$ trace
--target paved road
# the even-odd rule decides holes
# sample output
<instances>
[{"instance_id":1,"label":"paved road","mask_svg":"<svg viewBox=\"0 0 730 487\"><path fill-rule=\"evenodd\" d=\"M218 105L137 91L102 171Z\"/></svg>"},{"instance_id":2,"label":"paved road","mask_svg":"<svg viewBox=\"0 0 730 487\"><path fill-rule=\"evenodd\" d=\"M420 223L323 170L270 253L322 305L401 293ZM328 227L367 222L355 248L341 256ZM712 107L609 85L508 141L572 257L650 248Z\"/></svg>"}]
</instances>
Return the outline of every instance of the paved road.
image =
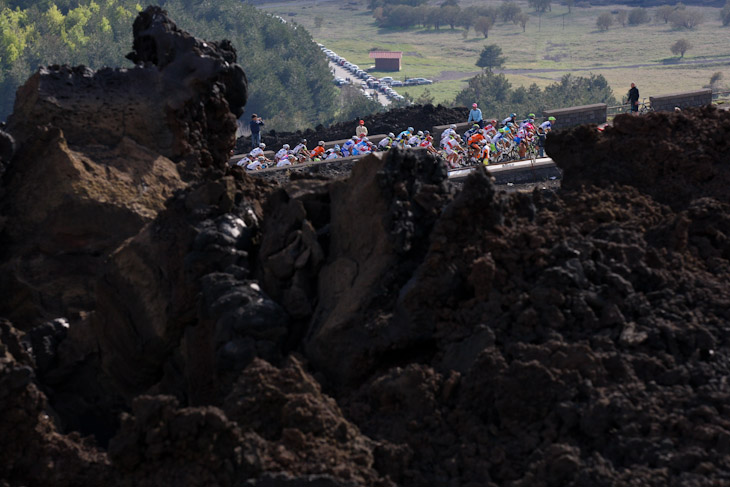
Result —
<instances>
[{"instance_id":1,"label":"paved road","mask_svg":"<svg viewBox=\"0 0 730 487\"><path fill-rule=\"evenodd\" d=\"M355 76L344 68L334 63L330 62L329 61L329 65L332 71L334 71L334 77L339 77L345 79L349 78L354 85L354 86L359 87L363 80ZM373 93L377 93L377 100L381 105L386 106L390 105L391 101L385 95L372 89L368 89L364 92L369 95Z\"/></svg>"}]
</instances>

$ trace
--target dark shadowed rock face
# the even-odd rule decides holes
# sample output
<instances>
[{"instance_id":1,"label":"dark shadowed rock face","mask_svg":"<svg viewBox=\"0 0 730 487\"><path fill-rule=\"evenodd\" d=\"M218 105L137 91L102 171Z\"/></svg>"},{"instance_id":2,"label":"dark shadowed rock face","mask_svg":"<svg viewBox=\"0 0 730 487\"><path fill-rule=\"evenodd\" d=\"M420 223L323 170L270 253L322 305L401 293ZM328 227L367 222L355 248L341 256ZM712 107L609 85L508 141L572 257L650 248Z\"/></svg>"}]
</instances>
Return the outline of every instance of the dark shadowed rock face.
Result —
<instances>
[{"instance_id":1,"label":"dark shadowed rock face","mask_svg":"<svg viewBox=\"0 0 730 487\"><path fill-rule=\"evenodd\" d=\"M302 175L284 188L248 178L241 169L197 171L200 165L214 164L228 132L213 127L235 117L235 100L226 83L232 52L225 43L207 45L178 30L158 9L150 8L135 23L135 68L129 71L52 68L29 81L13 115L17 148L3 179L0 260L1 310L18 323L0 320L0 479L10 485L213 485L263 487L458 486L462 487L717 486L730 479L730 341L730 205L727 194L727 115L709 109L648 117L622 117L603 136L589 126L552 135L549 149L566 174L559 192L500 193L484 169L470 176L458 192L448 183L441 162L422 151L393 151L360 159L347 179ZM92 116L96 101L50 105L51 94L100 93L108 81L109 101L133 118L157 108L159 141L122 124L122 134ZM133 76L146 77L172 89L168 104L135 87ZM49 117L42 127L30 117L45 108ZM91 126L83 131L81 105ZM113 84L131 75L129 87ZM689 129L697 144L680 134ZM187 65L195 80L181 75Z\"/></svg>"},{"instance_id":2,"label":"dark shadowed rock face","mask_svg":"<svg viewBox=\"0 0 730 487\"><path fill-rule=\"evenodd\" d=\"M676 208L685 207L691 200L704 196L709 196L724 202L730 201L730 194L727 190L730 184L730 157L730 111L707 107L678 112L652 113L644 117L621 115L616 117L613 124L600 133L592 126L581 126L549 135L546 144L547 152L565 173L563 188L576 189L583 185L603 185L613 183L637 187L660 202Z\"/></svg>"},{"instance_id":3,"label":"dark shadowed rock face","mask_svg":"<svg viewBox=\"0 0 730 487\"><path fill-rule=\"evenodd\" d=\"M128 56L138 64L133 69L102 69L96 72L84 67L52 66L42 68L18 90L15 110L7 122L10 135L0 134L1 167L8 168L3 179L1 211L7 222L0 221L5 258L1 272L0 291L6 298L0 306L0 312L19 323L38 324L44 320L93 309L94 296L92 278L111 251L155 217L172 194L205 171L219 172L225 167L235 140L235 119L242 111L247 97L247 83L232 46L227 41L206 43L177 28L161 9L152 6L140 14L134 25L134 51ZM14 164L7 165L15 149Z\"/></svg>"}]
</instances>

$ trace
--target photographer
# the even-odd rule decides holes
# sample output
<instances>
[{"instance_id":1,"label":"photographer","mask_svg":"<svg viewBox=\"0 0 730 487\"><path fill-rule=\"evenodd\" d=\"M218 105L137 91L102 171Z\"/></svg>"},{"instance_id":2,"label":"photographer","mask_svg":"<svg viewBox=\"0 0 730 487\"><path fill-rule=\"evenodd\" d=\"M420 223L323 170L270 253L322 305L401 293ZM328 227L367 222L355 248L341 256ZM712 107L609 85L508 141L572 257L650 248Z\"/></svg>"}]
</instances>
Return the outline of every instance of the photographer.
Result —
<instances>
[{"instance_id":1,"label":"photographer","mask_svg":"<svg viewBox=\"0 0 730 487\"><path fill-rule=\"evenodd\" d=\"M258 117L257 114L253 114L250 124L252 149L258 147L261 142L261 135L260 131L262 126L264 126L264 123L261 117Z\"/></svg>"}]
</instances>

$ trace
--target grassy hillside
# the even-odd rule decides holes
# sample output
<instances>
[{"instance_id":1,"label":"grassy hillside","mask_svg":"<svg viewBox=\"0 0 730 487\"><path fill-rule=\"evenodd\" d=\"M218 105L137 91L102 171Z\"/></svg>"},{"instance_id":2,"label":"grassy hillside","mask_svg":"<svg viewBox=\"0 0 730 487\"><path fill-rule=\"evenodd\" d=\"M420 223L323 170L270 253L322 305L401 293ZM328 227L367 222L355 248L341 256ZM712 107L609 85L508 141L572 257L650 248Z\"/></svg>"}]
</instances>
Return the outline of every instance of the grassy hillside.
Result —
<instances>
[{"instance_id":1,"label":"grassy hillside","mask_svg":"<svg viewBox=\"0 0 730 487\"><path fill-rule=\"evenodd\" d=\"M372 66L367 52L374 47L404 51L403 68L395 77L425 77L440 81L434 85L398 89L417 98L427 87L438 102L451 100L465 86L466 80L480 70L474 64L483 46L489 43L499 44L507 58L504 72L515 86L536 83L542 87L559 80L564 73L571 72L576 75L601 74L607 79L619 99L626 93L632 81L637 83L643 96L698 89L708 84L713 72L723 72L724 84L730 83L730 27L722 27L719 17L720 8L688 7L702 11L705 21L693 30L677 30L667 23L654 21L654 9L648 9L652 19L648 24L622 27L614 24L608 31L600 31L595 24L600 13L631 9L622 5L585 8L573 7L570 14L566 6L554 3L551 11L539 16L528 7L527 2L516 2L531 16L524 33L519 25L498 22L489 33L489 39L471 29L465 38L462 28L390 30L378 28L362 0L347 2L304 0L305 1L266 3L263 8L300 24L311 31L313 38L362 67ZM670 46L682 37L694 44L681 61L670 50ZM465 0L459 3L465 11L476 2ZM314 27L316 17L323 17L321 28ZM478 3L497 5L502 1L488 1Z\"/></svg>"}]
</instances>

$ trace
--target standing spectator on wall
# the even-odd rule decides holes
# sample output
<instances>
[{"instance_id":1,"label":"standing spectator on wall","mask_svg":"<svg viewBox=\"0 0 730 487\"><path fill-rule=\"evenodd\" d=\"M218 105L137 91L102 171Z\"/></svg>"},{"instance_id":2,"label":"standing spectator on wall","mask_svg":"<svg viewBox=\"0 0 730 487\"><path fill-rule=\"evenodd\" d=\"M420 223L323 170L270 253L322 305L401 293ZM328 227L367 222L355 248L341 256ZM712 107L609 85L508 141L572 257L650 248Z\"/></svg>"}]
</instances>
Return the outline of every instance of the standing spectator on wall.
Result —
<instances>
[{"instance_id":1,"label":"standing spectator on wall","mask_svg":"<svg viewBox=\"0 0 730 487\"><path fill-rule=\"evenodd\" d=\"M261 128L264 124L262 118L257 116L257 114L253 114L250 124L252 149L258 147L261 142L261 136L260 132Z\"/></svg>"},{"instance_id":2,"label":"standing spectator on wall","mask_svg":"<svg viewBox=\"0 0 730 487\"><path fill-rule=\"evenodd\" d=\"M365 124L364 120L359 120L359 123L355 131L358 138L359 139L360 139L367 136L368 134L368 130L365 126L364 124Z\"/></svg>"},{"instance_id":3,"label":"standing spectator on wall","mask_svg":"<svg viewBox=\"0 0 730 487\"><path fill-rule=\"evenodd\" d=\"M631 108L630 107L631 112L638 112L639 106L639 91L635 84L636 83L631 83L631 87L628 93L628 102Z\"/></svg>"},{"instance_id":4,"label":"standing spectator on wall","mask_svg":"<svg viewBox=\"0 0 730 487\"><path fill-rule=\"evenodd\" d=\"M483 128L484 124L483 125L482 112L478 107L477 103L473 103L472 108L469 113L469 117L467 121L469 123L473 122L479 124L479 128Z\"/></svg>"}]
</instances>

